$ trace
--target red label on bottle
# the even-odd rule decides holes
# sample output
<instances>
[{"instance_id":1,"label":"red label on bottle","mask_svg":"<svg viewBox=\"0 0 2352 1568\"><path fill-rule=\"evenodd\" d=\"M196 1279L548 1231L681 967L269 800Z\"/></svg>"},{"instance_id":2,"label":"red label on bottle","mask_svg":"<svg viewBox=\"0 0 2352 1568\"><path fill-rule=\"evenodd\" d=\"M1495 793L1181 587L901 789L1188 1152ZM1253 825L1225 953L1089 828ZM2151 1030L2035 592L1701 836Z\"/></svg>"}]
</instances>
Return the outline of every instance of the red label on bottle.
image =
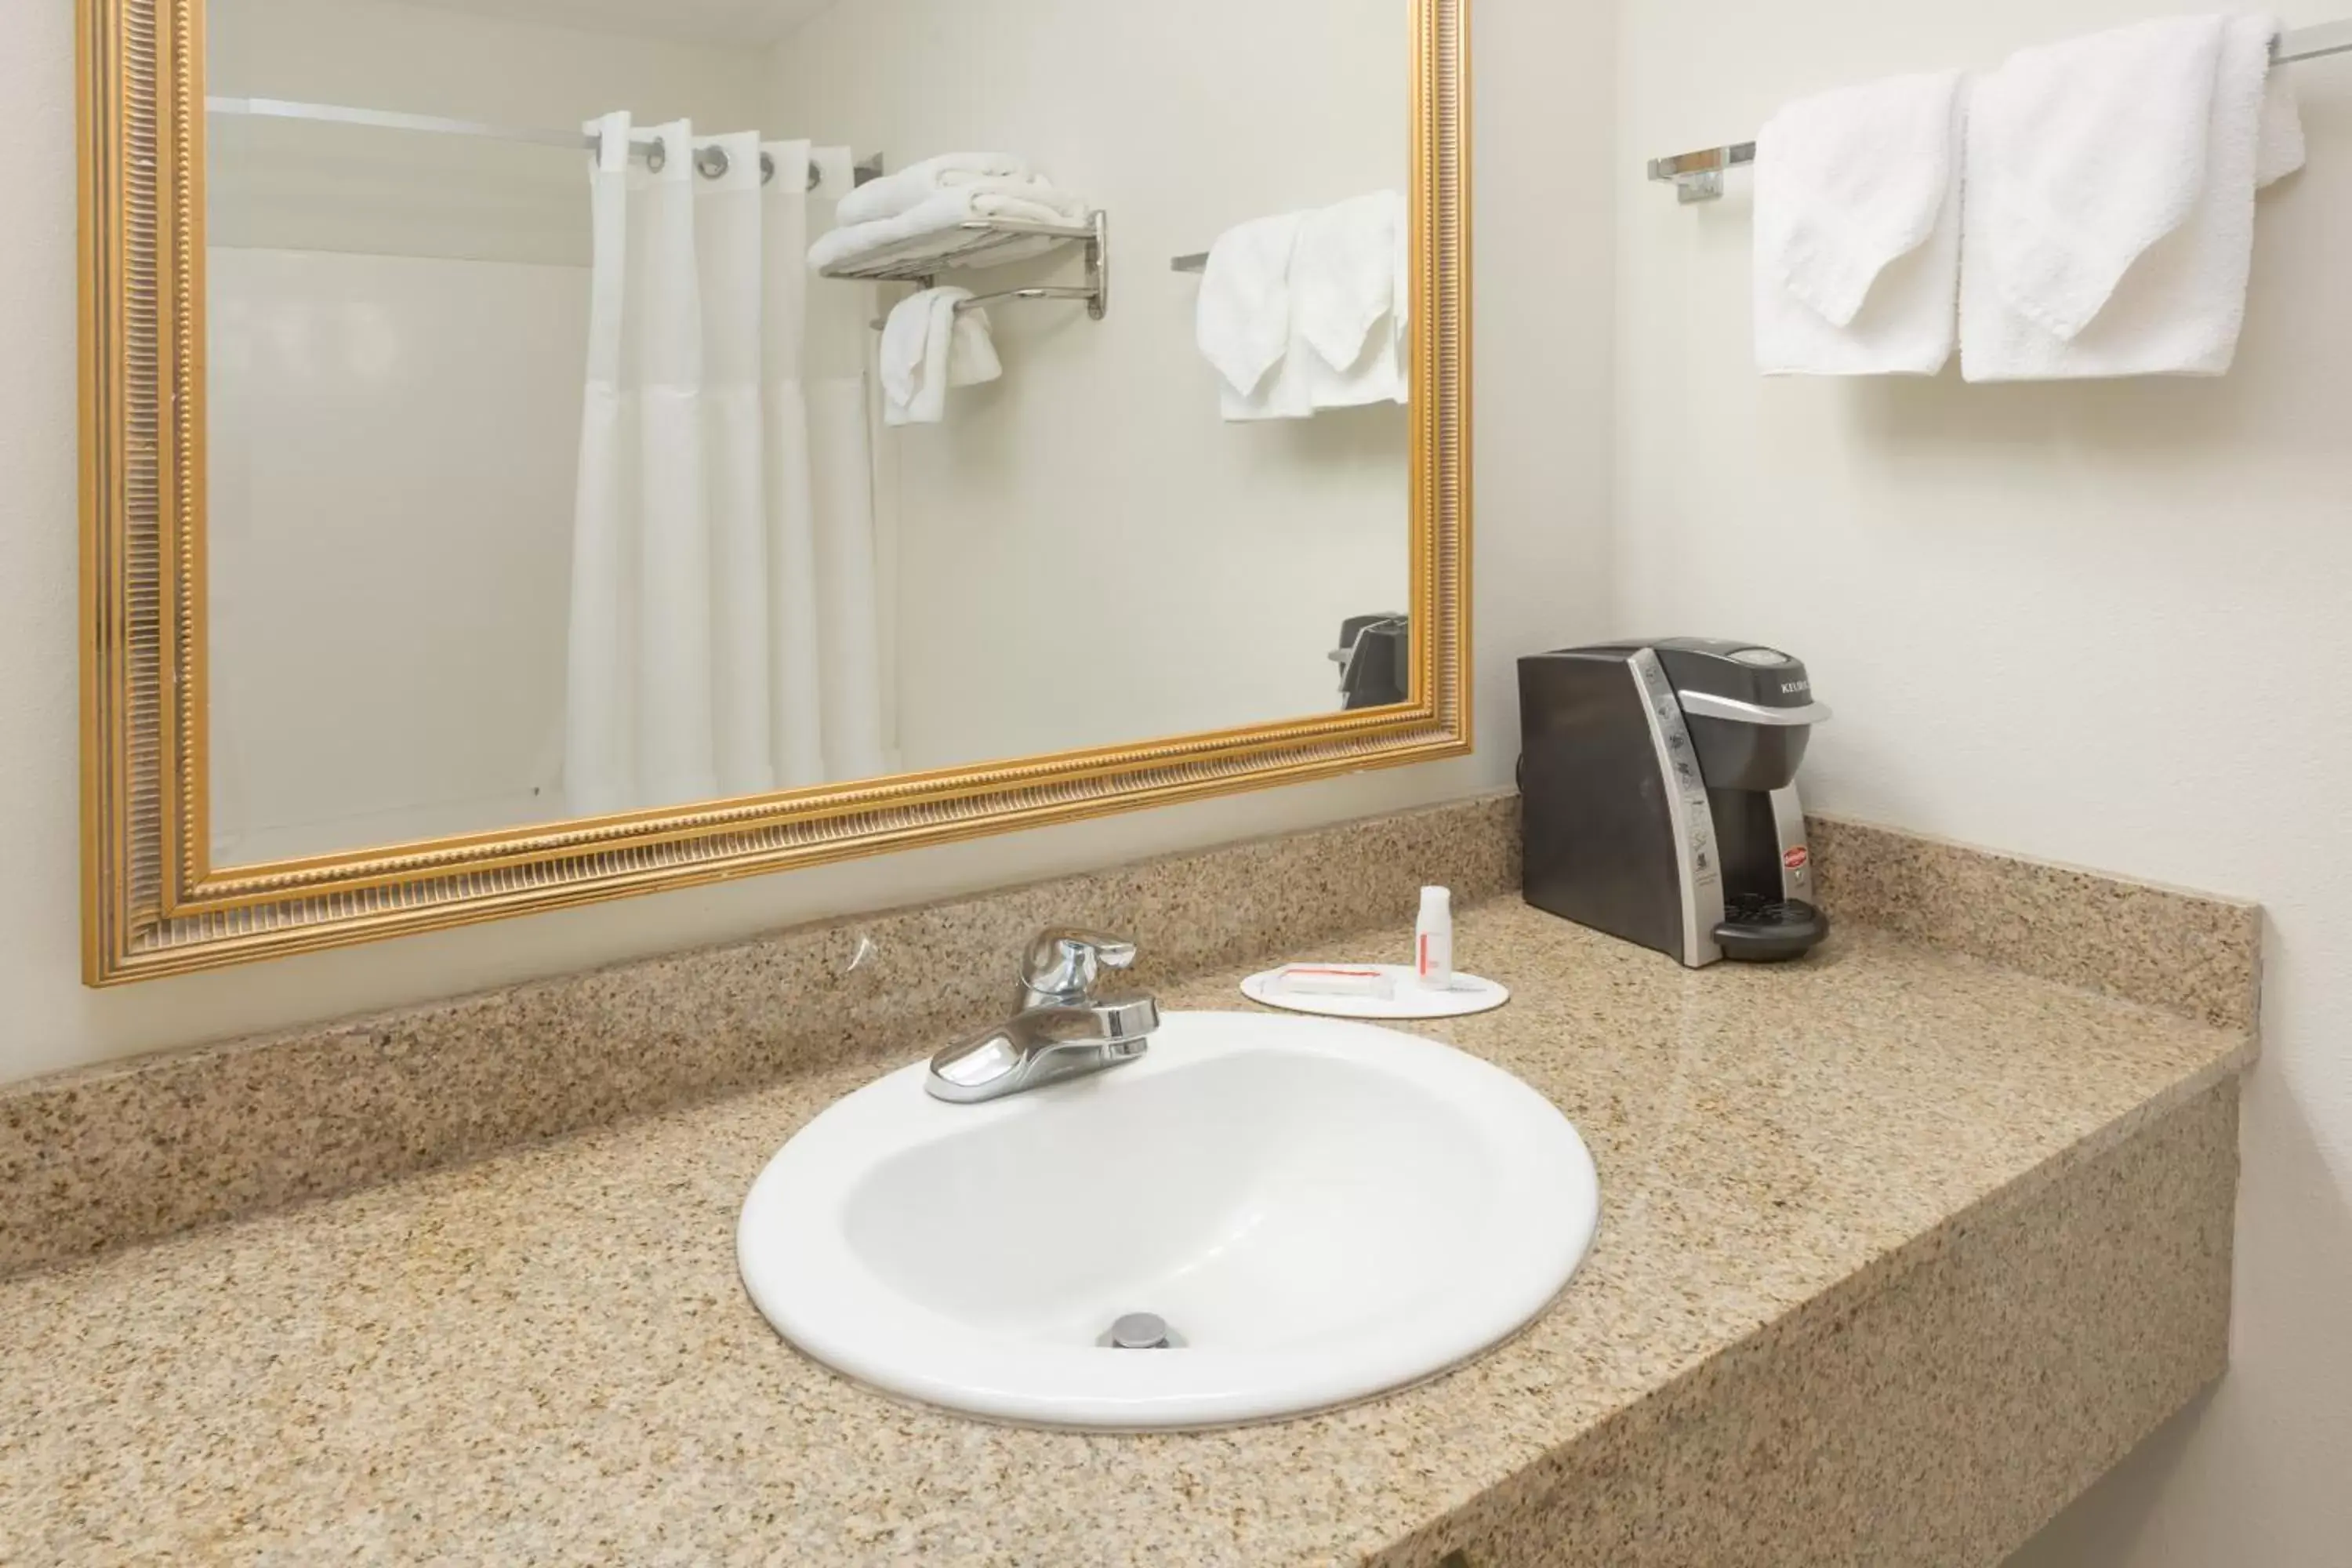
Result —
<instances>
[{"instance_id":1,"label":"red label on bottle","mask_svg":"<svg viewBox=\"0 0 2352 1568\"><path fill-rule=\"evenodd\" d=\"M1809 849L1803 846L1798 846L1785 851L1782 857L1783 867L1791 872L1804 868L1809 863Z\"/></svg>"},{"instance_id":2,"label":"red label on bottle","mask_svg":"<svg viewBox=\"0 0 2352 1568\"><path fill-rule=\"evenodd\" d=\"M1429 942L1428 936L1424 933L1419 939L1417 947L1416 974L1424 977L1430 973Z\"/></svg>"}]
</instances>

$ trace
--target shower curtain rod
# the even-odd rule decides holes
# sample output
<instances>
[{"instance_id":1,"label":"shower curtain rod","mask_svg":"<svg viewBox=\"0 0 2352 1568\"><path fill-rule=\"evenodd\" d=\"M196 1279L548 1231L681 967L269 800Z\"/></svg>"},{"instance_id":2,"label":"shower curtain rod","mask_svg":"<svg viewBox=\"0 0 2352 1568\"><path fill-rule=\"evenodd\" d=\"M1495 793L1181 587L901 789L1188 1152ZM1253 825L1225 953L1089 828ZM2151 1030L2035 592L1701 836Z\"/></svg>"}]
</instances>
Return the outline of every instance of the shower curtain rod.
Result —
<instances>
[{"instance_id":1,"label":"shower curtain rod","mask_svg":"<svg viewBox=\"0 0 2352 1568\"><path fill-rule=\"evenodd\" d=\"M596 133L517 128L432 116L261 98L206 97L208 113L323 122L469 137L596 152L602 140ZM658 134L633 135L631 155L646 157L649 167L657 173L666 163L667 149ZM716 178L727 172L728 161L724 152L713 144L696 150L695 167L707 177ZM862 184L880 174L879 155L856 167L855 183ZM761 153L762 183L773 177L772 159ZM813 163L807 173L807 187L814 191L820 183L820 174Z\"/></svg>"},{"instance_id":2,"label":"shower curtain rod","mask_svg":"<svg viewBox=\"0 0 2352 1568\"><path fill-rule=\"evenodd\" d=\"M1751 141L1648 160L1646 174L1649 180L1675 184L1678 201L1685 205L1716 199L1723 195L1725 171L1754 163L1757 144ZM2274 65L2315 59L2352 50L2352 20L2340 20L2283 31L2273 41L2271 56Z\"/></svg>"}]
</instances>

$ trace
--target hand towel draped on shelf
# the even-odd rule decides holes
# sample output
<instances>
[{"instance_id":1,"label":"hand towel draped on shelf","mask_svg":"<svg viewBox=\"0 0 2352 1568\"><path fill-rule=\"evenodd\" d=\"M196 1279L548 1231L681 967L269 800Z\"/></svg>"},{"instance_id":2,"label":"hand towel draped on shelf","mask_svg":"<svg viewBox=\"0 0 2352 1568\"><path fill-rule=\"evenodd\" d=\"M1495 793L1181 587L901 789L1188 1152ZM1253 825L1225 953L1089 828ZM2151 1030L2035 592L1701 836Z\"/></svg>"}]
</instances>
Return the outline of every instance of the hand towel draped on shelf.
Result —
<instances>
[{"instance_id":1,"label":"hand towel draped on shelf","mask_svg":"<svg viewBox=\"0 0 2352 1568\"><path fill-rule=\"evenodd\" d=\"M942 287L918 291L894 308L884 323L878 356L885 422L891 426L941 422L948 389L993 381L1003 374L984 308L958 309L974 297L967 289Z\"/></svg>"},{"instance_id":2,"label":"hand towel draped on shelf","mask_svg":"<svg viewBox=\"0 0 2352 1568\"><path fill-rule=\"evenodd\" d=\"M1385 190L1312 211L1252 220L1221 235L1208 253L1196 313L1196 342L1219 375L1222 415L1232 421L1307 417L1320 410L1409 400L1403 341L1410 312L1409 219L1402 195Z\"/></svg>"}]
</instances>

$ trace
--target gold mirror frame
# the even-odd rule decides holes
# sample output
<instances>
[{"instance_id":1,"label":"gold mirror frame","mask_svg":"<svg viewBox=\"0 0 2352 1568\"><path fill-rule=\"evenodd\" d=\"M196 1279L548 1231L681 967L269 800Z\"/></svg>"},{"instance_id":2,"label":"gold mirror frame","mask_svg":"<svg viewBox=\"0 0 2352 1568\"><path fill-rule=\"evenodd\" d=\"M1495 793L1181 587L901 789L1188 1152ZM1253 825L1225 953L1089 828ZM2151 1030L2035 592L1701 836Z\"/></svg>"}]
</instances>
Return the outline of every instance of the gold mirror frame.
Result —
<instances>
[{"instance_id":1,"label":"gold mirror frame","mask_svg":"<svg viewBox=\"0 0 2352 1568\"><path fill-rule=\"evenodd\" d=\"M1412 0L1412 687L1414 700L1395 706L694 805L259 865L211 865L206 754L203 0L78 0L81 327L84 941L86 983L109 984L1348 772L1453 756L1470 750L1469 229L1466 0Z\"/></svg>"}]
</instances>

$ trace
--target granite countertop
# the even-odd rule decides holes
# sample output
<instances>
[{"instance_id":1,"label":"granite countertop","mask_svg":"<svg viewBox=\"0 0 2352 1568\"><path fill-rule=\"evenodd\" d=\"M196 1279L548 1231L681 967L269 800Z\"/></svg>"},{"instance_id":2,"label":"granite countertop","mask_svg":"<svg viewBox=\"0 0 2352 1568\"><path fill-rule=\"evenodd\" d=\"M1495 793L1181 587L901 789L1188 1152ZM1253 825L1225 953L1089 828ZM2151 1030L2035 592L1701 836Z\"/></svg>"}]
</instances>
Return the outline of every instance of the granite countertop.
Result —
<instances>
[{"instance_id":1,"label":"granite countertop","mask_svg":"<svg viewBox=\"0 0 2352 1568\"><path fill-rule=\"evenodd\" d=\"M1045 1563L1320 1563L1376 1554L1809 1302L1885 1289L1962 1214L2027 1194L2247 1065L2251 1037L1860 931L1843 931L1803 964L1692 972L1507 900L1462 911L1459 963L1515 988L1504 1011L1418 1028L1511 1069L1560 1105L1582 1131L1601 1170L1603 1220L1594 1250L1567 1291L1529 1330L1469 1366L1421 1386L1325 1415L1204 1435L1076 1435L1008 1428L893 1403L800 1358L750 1306L734 1272L733 1222L752 1176L807 1117L922 1045L772 1088L0 1284L0 1559L55 1563L150 1559ZM1236 969L1163 989L1168 1005L1240 1008Z\"/></svg>"}]
</instances>

